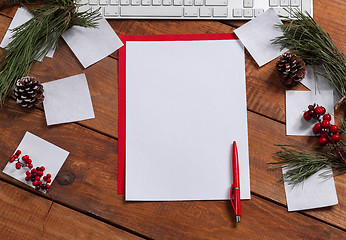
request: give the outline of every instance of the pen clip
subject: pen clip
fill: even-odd
[[[233,208],[235,211],[235,208],[233,200],[233,192],[234,186],[232,183],[230,190],[230,200]]]

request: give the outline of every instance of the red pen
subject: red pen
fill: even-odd
[[[240,196],[240,190],[239,171],[239,164],[237,146],[235,141],[233,141],[233,152],[232,156],[233,176],[233,183],[231,186],[230,194],[230,198],[233,208],[234,209],[236,218],[236,222],[240,222],[241,211]]]

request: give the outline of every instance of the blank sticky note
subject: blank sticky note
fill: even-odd
[[[44,94],[45,98],[43,102],[47,125],[52,125],[56,124],[80,121],[93,118],[95,117],[87,81],[85,74],[81,74],[70,77],[45,83],[42,84],[44,89]]]

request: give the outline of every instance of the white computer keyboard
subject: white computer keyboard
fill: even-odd
[[[269,8],[274,8],[278,15],[285,17],[293,17],[283,9],[289,7],[294,8],[298,8],[303,11],[308,11],[312,17],[313,11],[313,0],[80,0],[79,4],[87,4],[83,7],[89,7],[93,10],[98,9],[105,18],[110,19],[207,19],[222,20],[220,19],[237,20],[251,19],[262,13]]]

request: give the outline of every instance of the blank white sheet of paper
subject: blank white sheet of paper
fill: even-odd
[[[232,181],[232,141],[237,141],[239,156],[241,199],[250,199],[250,188],[247,119],[244,50],[243,45],[237,40],[214,40],[211,41],[128,41],[126,45],[126,172],[125,197],[127,201],[219,200],[229,199],[229,192]]]

